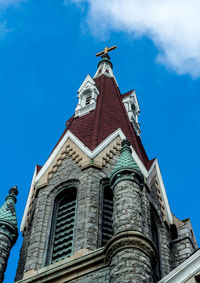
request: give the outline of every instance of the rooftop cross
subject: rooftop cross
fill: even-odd
[[[111,46],[113,47],[108,48],[110,47],[105,47],[104,50],[96,54],[96,57],[100,57],[99,56],[107,54],[108,52],[117,48],[117,46]]]

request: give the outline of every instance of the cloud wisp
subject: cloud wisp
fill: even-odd
[[[7,26],[6,12],[8,8],[13,6],[16,7],[21,3],[27,1],[25,0],[0,0],[0,38],[4,36],[6,34],[11,31]]]
[[[128,34],[134,36],[132,38],[146,36],[152,40],[158,49],[157,61],[180,74],[188,74],[194,78],[200,77],[200,18],[199,14],[200,8],[200,0],[194,0],[124,0],[96,0],[70,0],[73,2],[78,4],[78,7],[86,3],[88,8],[87,15],[87,22],[96,35],[100,32],[119,31],[127,32]]]
[[[0,0],[0,9],[5,8],[3,9],[7,8],[12,5],[16,5],[20,3],[26,1],[24,0]]]

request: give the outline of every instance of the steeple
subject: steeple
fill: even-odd
[[[5,203],[1,206],[0,211],[0,283],[3,282],[4,277],[4,273],[6,269],[7,265],[8,258],[12,247],[16,241],[18,236],[17,220],[16,213],[15,204],[17,200],[16,199],[17,194],[18,196],[18,191],[16,185],[9,190],[9,194],[6,198]]]
[[[39,171],[35,170],[22,222],[21,229],[24,238],[15,280],[22,282],[108,282],[114,283],[121,282],[157,282],[196,250],[196,242],[190,227],[185,221],[174,221],[168,202],[157,159],[149,160],[141,142],[138,118],[140,110],[136,95],[134,90],[121,94],[112,71],[113,67],[108,53],[116,47],[106,48],[96,55],[101,56],[94,79],[88,74],[78,90],[78,103],[74,115],[67,121],[65,130],[46,162]],[[12,242],[11,236],[15,237],[15,232],[17,228],[14,205],[16,200],[17,190],[13,188],[0,211],[0,242],[10,250]],[[172,223],[177,229],[177,233],[172,233]],[[5,259],[8,253],[2,258],[0,253],[0,263]]]

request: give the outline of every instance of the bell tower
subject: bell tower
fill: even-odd
[[[122,94],[120,90],[113,72],[113,65],[108,52],[117,48],[113,46],[97,54],[101,59],[94,77],[88,74],[78,90],[78,100],[74,115],[67,122],[63,134],[47,160],[43,166],[36,165],[21,225],[23,240],[15,281],[20,283],[37,282],[69,282],[73,283],[90,282],[114,283],[123,282],[157,282],[189,257],[197,248],[196,242],[190,221],[182,221],[176,218],[171,212],[157,159],[149,159],[142,144],[141,137],[141,128],[138,120],[140,111],[138,100],[134,89]]]

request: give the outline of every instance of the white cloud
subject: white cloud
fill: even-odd
[[[4,36],[7,33],[11,31],[7,26],[6,16],[6,12],[7,8],[11,7],[12,6],[17,7],[17,5],[21,3],[27,1],[25,0],[0,0],[0,38]]]
[[[12,5],[16,5],[20,3],[26,1],[24,0],[0,0],[0,8],[5,8],[3,9],[7,8]]]
[[[200,77],[200,0],[102,0],[71,0],[74,2],[80,4],[87,3],[89,8],[87,18],[87,20],[92,30],[99,36],[99,32],[108,32],[112,30],[123,31],[136,36],[148,36],[158,48],[158,61],[170,68],[174,70],[179,74],[188,74],[195,78]]]

